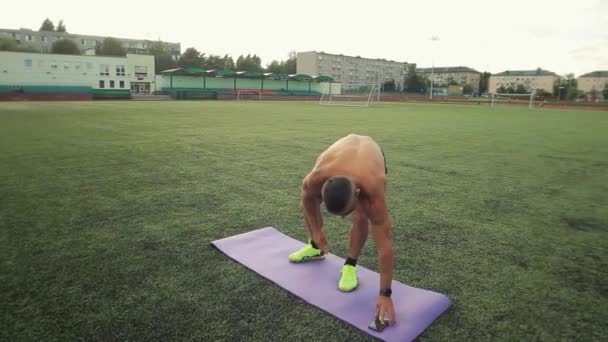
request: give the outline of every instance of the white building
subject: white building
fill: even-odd
[[[73,41],[79,48],[81,52],[95,49],[95,47],[102,43],[106,37],[102,36],[84,35],[64,32],[46,31],[36,31],[24,28],[16,29],[4,29],[0,28],[0,34],[15,39],[17,43],[29,45],[43,53],[50,53],[53,43],[60,39],[68,39]],[[123,47],[128,54],[149,54],[151,45],[155,41],[127,38],[114,38],[121,42]],[[181,53],[181,43],[162,42],[169,52],[174,60],[178,60]]]
[[[516,89],[520,84],[528,91],[537,91],[542,90],[548,93],[553,94],[555,83],[559,80],[559,76],[552,72],[538,68],[535,70],[516,70],[518,71],[509,70],[496,74],[491,74],[489,82],[489,92],[494,93],[501,92],[500,89],[505,88],[509,88]]]
[[[83,55],[70,55],[31,53],[0,51],[0,85],[7,86],[84,86],[96,89],[130,89],[132,93],[146,94],[155,91],[155,71],[154,56],[130,54],[124,57],[95,56]]]
[[[585,74],[578,77],[578,89],[582,91],[586,94],[593,92],[595,90],[599,95],[608,85],[608,71],[595,71],[590,73]]]
[[[398,90],[402,90],[408,67],[408,63],[402,62],[391,61],[383,59],[374,59],[324,53],[324,52],[309,51],[297,53],[297,73],[300,74],[331,76],[336,82],[346,83],[367,84],[381,82],[394,81]]]

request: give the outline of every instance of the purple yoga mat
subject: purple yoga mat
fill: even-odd
[[[345,260],[330,254],[323,260],[299,264],[290,263],[288,259],[289,254],[300,248],[305,244],[281,233],[272,227],[268,227],[215,241],[211,243],[228,256],[307,302],[369,334],[386,341],[412,341],[434,322],[452,304],[445,295],[408,286],[393,280],[392,287],[393,292],[392,296],[398,322],[379,333],[368,328],[369,322],[374,319],[375,305],[379,288],[379,274],[358,265],[359,286],[354,292],[344,293],[338,290],[340,271]]]

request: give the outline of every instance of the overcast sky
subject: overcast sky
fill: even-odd
[[[416,63],[419,67],[440,66],[469,66],[481,71],[499,72],[509,69],[533,69],[540,67],[562,74],[572,72],[577,75],[596,70],[608,70],[608,0],[500,0],[437,0],[433,1],[385,0],[366,1],[318,0],[294,1],[285,0],[179,1],[124,1],[106,0],[98,2],[59,0],[39,0],[25,2],[5,1],[0,12],[0,28],[29,28],[37,30],[47,16],[56,24],[62,18],[69,32],[141,39],[158,39],[181,43],[182,51],[191,46],[206,53],[238,55],[250,53],[260,55],[265,66],[273,59],[285,59],[289,51],[306,51],[313,50]],[[431,42],[431,36],[439,36],[439,41]]]

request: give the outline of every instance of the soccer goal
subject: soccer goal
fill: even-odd
[[[501,104],[522,105],[526,105],[530,108],[533,108],[538,105],[542,103],[542,101],[535,101],[535,92],[518,94],[504,93],[493,93],[491,99],[491,108]]]
[[[367,107],[379,103],[380,99],[380,84],[357,84],[335,83],[331,83],[321,90],[320,105],[333,105],[359,107]]]
[[[250,89],[241,89],[236,91],[236,101],[262,101],[262,91],[258,90]]]

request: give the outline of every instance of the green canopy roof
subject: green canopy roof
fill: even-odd
[[[224,69],[226,70],[219,70],[215,71],[216,78],[217,77],[233,77],[238,74],[234,71],[229,69]]]
[[[173,75],[196,76],[234,77],[241,78],[265,78],[275,80],[313,81],[320,82],[329,82],[333,81],[333,77],[322,75],[313,76],[305,74],[294,74],[290,75],[283,73],[263,73],[259,71],[236,71],[228,69],[220,70],[207,70],[200,67],[187,67],[185,68],[178,68],[165,70],[160,73],[163,75]]]
[[[289,75],[289,79],[291,80],[302,81],[310,80],[314,79],[309,75],[305,74],[296,74],[294,75]]]
[[[323,75],[312,76],[313,80],[314,80],[318,82],[332,82],[334,79],[332,77]]]
[[[267,78],[276,80],[287,79],[289,78],[289,76],[288,74],[280,73],[271,73],[267,76],[266,76]]]

